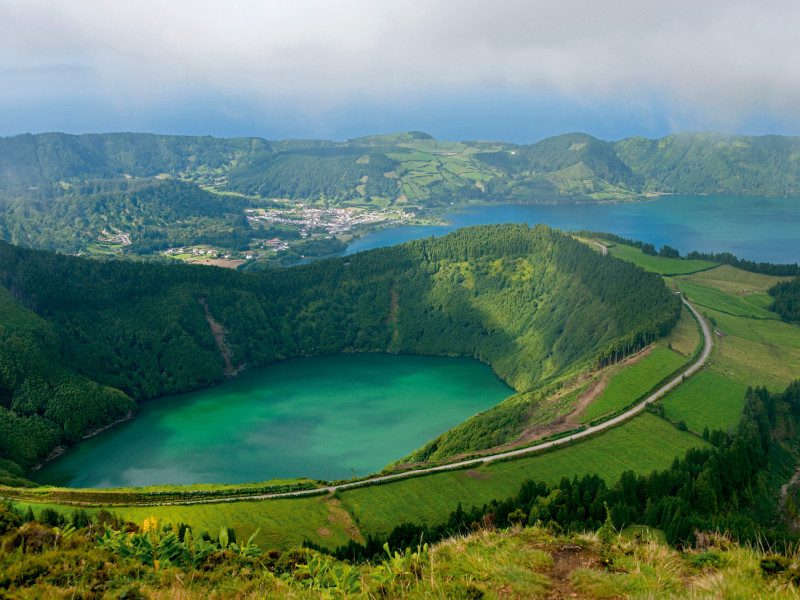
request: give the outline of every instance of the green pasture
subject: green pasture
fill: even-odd
[[[719,332],[715,340],[715,351],[712,357],[710,367],[714,371],[746,386],[765,385],[774,392],[782,391],[791,381],[800,377],[800,329],[795,325],[788,324],[777,319],[753,319],[735,316],[710,309],[702,310],[716,322],[715,330]]]
[[[758,319],[780,319],[776,313],[766,310],[749,301],[746,297],[734,296],[718,289],[694,282],[679,279],[678,284],[683,294],[694,304],[713,309],[736,316]]]
[[[698,260],[686,260],[674,258],[666,258],[644,254],[640,249],[622,244],[617,243],[608,249],[610,255],[632,262],[644,268],[645,270],[655,272],[663,275],[668,274],[688,274],[707,269],[711,269],[718,266],[718,263]]]
[[[619,533],[626,539],[631,540],[635,539],[636,534],[642,533],[642,539],[646,541],[654,541],[662,544],[666,544],[666,533],[661,529],[638,525],[633,526],[626,527]]]
[[[398,522],[431,523],[443,521],[459,502],[464,506],[480,505],[494,498],[503,499],[516,494],[523,482],[530,479],[556,485],[563,476],[570,477],[598,473],[610,486],[618,480],[622,472],[629,470],[644,474],[655,470],[668,468],[676,456],[682,456],[689,448],[706,445],[704,441],[688,433],[678,431],[666,421],[648,413],[644,413],[621,426],[610,430],[597,437],[533,457],[489,464],[470,471],[456,471],[405,480],[390,484],[341,492],[342,501],[357,518],[363,534],[387,534]]]
[[[792,279],[792,277],[777,277],[746,271],[727,265],[721,265],[717,268],[691,275],[688,279],[733,295],[748,297],[754,293],[758,295],[766,295],[768,289],[777,283]]]
[[[682,305],[680,319],[669,335],[664,337],[659,340],[659,345],[666,347],[671,347],[672,349],[685,357],[689,358],[693,356],[697,348],[701,343],[702,339],[698,323],[685,305]]]
[[[721,429],[727,432],[730,425],[735,430],[744,407],[746,386],[712,371],[704,370],[683,383],[663,400],[666,417],[674,421],[684,420],[691,431],[701,433],[706,425],[710,430]]]
[[[591,403],[580,417],[581,422],[585,423],[613,411],[626,407],[647,392],[664,378],[686,363],[686,358],[670,350],[658,347],[634,364],[613,368],[610,381],[600,396]]]
[[[146,517],[154,517],[164,523],[188,522],[197,531],[207,530],[212,533],[224,525],[234,528],[239,538],[247,539],[256,529],[261,528],[257,541],[260,545],[272,548],[287,548],[302,544],[305,538],[318,544],[337,545],[344,544],[350,539],[341,522],[332,523],[329,505],[321,495],[308,498],[279,498],[275,499],[150,507],[129,507],[114,509],[116,513],[136,523],[142,523]],[[323,527],[331,533],[328,537],[317,533]]]

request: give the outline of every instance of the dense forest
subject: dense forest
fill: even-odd
[[[628,138],[612,144],[617,156],[638,176],[642,178],[645,189],[661,192],[687,194],[709,194],[783,197],[800,196],[800,138],[774,135],[762,136],[733,136],[714,132],[698,133],[682,132],[654,140],[638,137]]]
[[[249,244],[252,233],[242,214],[245,203],[238,197],[223,197],[203,191],[197,186],[182,181],[150,179],[142,180],[111,179],[89,181],[76,186],[76,194],[54,198],[34,199],[26,198],[0,199],[0,238],[17,245],[78,254],[104,234],[120,230],[128,234],[133,243],[126,251],[148,255],[154,250],[199,243],[215,243],[236,249]]]
[[[4,195],[40,198],[50,198],[70,193],[69,187],[62,184],[74,184],[93,179],[117,179],[126,176],[139,178],[193,171],[198,168],[215,169],[258,153],[271,150],[271,144],[259,138],[245,138],[223,139],[206,136],[202,137],[125,133],[71,135],[56,133],[33,135],[29,134],[0,138],[0,190]]]
[[[796,279],[789,281],[779,283],[768,290],[770,295],[775,298],[774,302],[770,305],[769,309],[779,314],[784,320],[797,323],[800,323],[800,274]]]
[[[580,242],[549,227],[507,224],[464,228],[440,238],[430,238],[291,268],[249,274],[221,268],[119,261],[98,261],[0,244],[0,280],[3,315],[0,326],[0,420],[0,457],[27,468],[44,457],[59,443],[76,441],[87,431],[134,412],[136,402],[156,396],[187,391],[223,380],[228,367],[211,332],[210,319],[224,326],[232,365],[257,366],[296,356],[335,353],[346,349],[471,356],[490,364],[500,376],[519,391],[528,390],[566,378],[591,365],[608,348],[629,337],[666,335],[678,320],[680,305],[658,276],[626,262],[603,257]],[[491,424],[491,414],[474,416],[468,437],[453,438],[453,449],[479,449],[495,443],[498,436],[473,435]],[[513,408],[517,425],[528,406],[517,403]],[[512,436],[513,427],[498,435]]]

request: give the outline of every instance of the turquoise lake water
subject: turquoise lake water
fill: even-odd
[[[459,227],[482,224],[514,222],[531,224],[544,223],[558,229],[603,231],[655,244],[657,248],[667,244],[680,250],[682,254],[694,250],[705,252],[727,252],[749,260],[782,263],[800,262],[800,198],[778,198],[667,195],[652,201],[625,204],[561,205],[501,205],[470,208],[469,212],[455,213],[445,216],[453,225],[442,227],[416,226],[389,228],[370,234],[350,245],[345,254],[425,237],[443,235]]]
[[[69,487],[118,487],[167,484],[260,482],[274,477],[347,478],[374,473],[478,412],[493,406],[515,392],[486,365],[472,359],[378,354],[341,354],[333,356],[295,359],[240,373],[237,377],[216,386],[181,395],[143,402],[135,419],[116,426],[69,449],[66,454],[46,464],[34,477],[37,482]]]

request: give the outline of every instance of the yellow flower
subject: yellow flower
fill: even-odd
[[[157,526],[157,520],[152,517],[144,520],[142,528],[142,533],[148,533],[149,531],[156,532],[158,527]]]

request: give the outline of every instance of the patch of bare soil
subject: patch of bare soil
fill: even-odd
[[[364,543],[365,541],[358,528],[353,522],[349,513],[345,510],[340,508],[341,502],[337,499],[330,496],[327,496],[319,500],[327,505],[329,512],[327,519],[329,523],[336,525],[340,525],[345,533],[352,539],[360,543]],[[328,528],[321,527],[329,532]]]
[[[383,322],[384,324],[388,323],[392,323],[397,321],[398,304],[398,296],[395,290],[396,284],[393,283],[390,287],[390,306],[389,315]]]
[[[491,473],[485,473],[473,470],[468,470],[464,473],[473,479],[478,480],[483,480],[487,479],[491,477]]]
[[[225,373],[228,378],[234,376],[245,367],[241,364],[238,368],[233,366],[231,362],[231,351],[227,344],[225,337],[227,333],[221,325],[215,321],[211,315],[205,298],[201,298],[199,301],[204,308],[206,317],[211,329],[212,335],[219,350],[225,364]]]
[[[210,259],[202,259],[204,260],[190,261],[186,261],[194,264],[198,264],[222,267],[236,269],[240,265],[245,263],[247,261],[241,260],[232,260]]]
[[[316,529],[316,534],[321,537],[324,538],[330,537],[332,533],[331,532],[328,528],[324,527],[320,527],[317,531]]]
[[[580,546],[573,544],[564,545],[545,549],[553,557],[554,565],[544,573],[550,578],[552,587],[548,599],[556,600],[581,597],[574,589],[570,580],[570,574],[574,571],[581,568],[600,568],[600,562],[596,556],[583,550]]]

